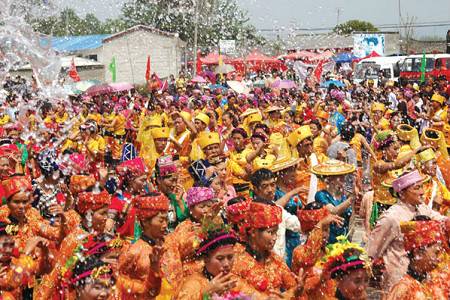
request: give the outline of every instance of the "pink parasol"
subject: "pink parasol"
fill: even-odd
[[[85,91],[85,95],[86,94],[89,96],[94,96],[102,94],[114,92],[113,88],[110,85],[106,84],[99,84],[101,85],[96,85],[92,86]]]
[[[203,77],[196,75],[198,76],[194,76],[194,78],[192,78],[191,82],[198,83],[205,83],[207,82]]]
[[[294,81],[290,80],[277,80],[272,83],[272,88],[285,89],[290,89],[297,88],[297,86]]]
[[[110,85],[112,88],[114,92],[128,91],[129,90],[134,89],[134,86],[132,84],[123,82],[121,83],[111,83]]]

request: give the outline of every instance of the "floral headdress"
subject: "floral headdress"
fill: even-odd
[[[332,277],[330,278],[335,278],[344,274],[351,270],[360,269],[364,268],[370,270],[370,260],[365,250],[360,246],[358,244],[349,242],[345,236],[337,237],[338,242],[333,244],[328,245],[326,249],[326,254],[320,263],[325,271]]]

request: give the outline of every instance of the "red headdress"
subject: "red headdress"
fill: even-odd
[[[303,232],[308,232],[312,230],[316,224],[320,223],[319,222],[330,214],[328,209],[325,207],[323,207],[319,209],[307,210],[304,209],[298,210],[297,215],[300,222],[301,226]]]
[[[3,181],[2,182],[3,187],[4,191],[4,195],[6,199],[10,198],[10,197],[19,192],[24,191],[31,191],[32,189],[31,181],[29,177],[25,176],[13,176]]]
[[[443,242],[445,245],[445,235],[443,231],[442,224],[441,222],[433,220],[428,221],[417,221],[401,222],[400,225],[401,231],[403,234],[404,243],[404,247],[406,251],[410,251],[418,248],[428,246],[437,242]]]
[[[89,192],[83,192],[78,194],[77,209],[78,213],[84,214],[88,211],[90,210],[95,211],[109,205],[111,201],[111,196],[107,191],[103,191],[99,193]]]
[[[148,218],[155,216],[159,212],[163,212],[168,211],[169,207],[169,200],[164,194],[160,193],[154,193],[144,196],[138,196],[133,199],[133,204],[136,210],[137,217],[142,220]]]
[[[264,204],[256,202],[252,202],[246,216],[246,225],[250,228],[258,229],[263,228],[267,228],[275,226],[280,224],[282,220],[282,209],[275,205]]]

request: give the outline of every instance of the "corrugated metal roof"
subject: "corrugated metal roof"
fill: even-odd
[[[56,50],[62,52],[70,52],[86,50],[91,49],[95,49],[101,47],[103,39],[108,38],[111,34],[102,34],[98,35],[93,35],[75,36],[53,37],[51,39],[51,47]]]

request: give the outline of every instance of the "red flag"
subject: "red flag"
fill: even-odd
[[[74,58],[72,58],[71,65],[69,69],[69,70],[68,74],[71,79],[76,82],[80,81],[80,77],[79,76],[74,62]]]
[[[149,55],[147,61],[146,72],[145,76],[147,83],[150,79],[151,69],[150,67],[151,65],[150,61],[150,57]]]
[[[202,63],[200,59],[201,55],[201,51],[199,49],[197,52],[196,69],[196,73],[199,74],[202,72]]]
[[[160,88],[160,92],[161,91],[163,92],[168,89],[168,82],[166,79],[162,84]]]
[[[323,66],[326,61],[327,60],[321,60],[316,67],[313,72],[314,76],[319,83],[320,83],[321,80],[321,76],[323,71]]]

